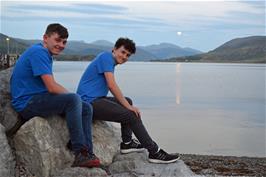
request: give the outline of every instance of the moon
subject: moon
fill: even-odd
[[[182,35],[182,33],[183,32],[179,31],[177,33],[178,36]]]

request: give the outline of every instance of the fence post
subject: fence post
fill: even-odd
[[[8,53],[7,56],[7,68],[10,67],[11,63],[10,65],[10,57]]]

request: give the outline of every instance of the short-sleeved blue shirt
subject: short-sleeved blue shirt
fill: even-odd
[[[113,57],[111,52],[103,52],[98,55],[89,65],[82,76],[76,93],[80,95],[82,100],[87,102],[91,102],[95,99],[100,97],[107,96],[109,90],[107,84],[104,74],[104,72],[110,72],[114,73],[115,64],[115,60]]]
[[[41,43],[32,46],[23,53],[18,60],[15,66],[11,77],[10,84],[11,93],[12,99],[12,105],[17,112],[22,111],[26,107],[27,103],[31,98],[33,96],[37,94],[47,93],[48,91],[42,80],[40,76],[44,74],[48,74],[52,75],[52,67],[53,59],[51,54],[46,47],[45,49]]]

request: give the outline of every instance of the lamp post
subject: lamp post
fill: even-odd
[[[7,43],[7,54],[9,54],[9,40],[11,40],[7,37],[6,39]]]

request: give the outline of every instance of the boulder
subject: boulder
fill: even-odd
[[[66,168],[57,172],[52,176],[55,177],[106,177],[107,175],[107,174],[103,169],[99,168],[91,168],[91,169],[75,167],[76,168]]]
[[[0,123],[0,153],[0,176],[3,177],[10,177],[15,175],[15,160],[10,147],[8,143],[7,138],[5,133],[5,129]]]
[[[73,155],[70,151],[66,149],[66,145],[69,138],[68,130],[67,128],[65,119],[57,116],[45,119],[40,117],[35,117],[30,120],[23,125],[18,131],[14,137],[14,142],[18,161],[23,164],[29,169],[31,173],[39,177],[48,177],[55,174],[57,170],[58,171],[70,167],[74,159]],[[112,125],[105,122],[96,121],[93,125],[93,135],[94,151],[104,165],[109,165],[112,161],[113,156],[117,153],[118,149],[119,136]]]
[[[143,152],[145,153],[132,153],[124,155],[118,154],[114,157],[113,163],[109,166],[109,169],[112,174],[113,177],[136,176],[141,177],[162,177],[160,176],[167,177],[186,177],[193,176],[194,174],[184,163],[181,159],[175,163],[167,164],[157,164],[149,163],[147,157],[148,156],[147,152]]]
[[[10,92],[10,87],[9,83],[11,75],[13,68],[8,68],[8,69],[0,71],[0,112],[0,123],[5,127],[6,131],[8,131],[16,124],[17,120],[17,114],[13,109],[11,106],[11,104],[10,99],[11,101]]]
[[[121,141],[120,137],[121,137],[120,131],[113,124],[109,122],[101,121],[94,121],[93,126],[92,135],[93,133],[93,138],[94,152],[100,159],[102,164],[104,165],[108,165],[112,162],[113,158],[115,155],[120,149],[119,145]]]

